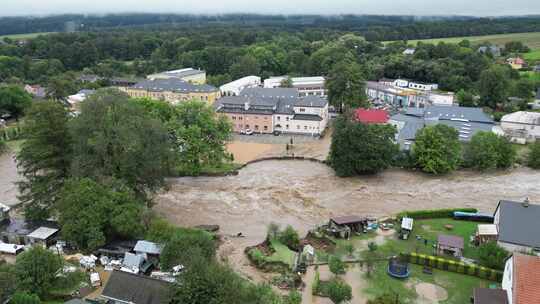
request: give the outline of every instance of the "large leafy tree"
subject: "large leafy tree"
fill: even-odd
[[[458,132],[451,127],[441,124],[426,127],[419,131],[412,149],[413,155],[416,161],[417,166],[425,172],[436,174],[444,174],[453,171],[458,168],[461,160],[461,145],[458,138]]]
[[[223,116],[218,116],[211,107],[202,102],[196,101],[190,101],[179,104],[175,109],[175,115],[167,124],[173,135],[175,140],[174,145],[176,150],[177,162],[180,171],[192,175],[199,174],[204,167],[222,164],[225,159],[228,155],[225,149],[225,141],[230,138],[231,130],[231,123]]]
[[[398,151],[397,145],[393,143],[395,133],[395,129],[389,125],[370,125],[354,122],[344,117],[340,117],[336,122],[330,150],[329,161],[330,166],[335,169],[337,176],[351,176],[359,174],[369,174],[376,173],[387,168],[391,165],[392,160]]]
[[[10,264],[0,261],[0,301],[6,301],[10,295],[15,291],[17,284],[17,280],[14,266]]]
[[[491,132],[479,132],[473,136],[466,150],[466,160],[469,166],[473,167],[480,170],[485,170],[499,168],[508,168],[515,162],[516,152],[511,143],[505,138],[497,135]]]
[[[56,280],[56,275],[63,265],[60,257],[51,251],[39,246],[36,246],[18,256],[15,267],[15,271],[18,284],[18,290],[30,292],[35,294],[42,298],[49,293]]]
[[[75,179],[67,181],[61,193],[57,207],[59,212],[59,221],[62,227],[62,236],[82,250],[93,250],[100,246],[104,245],[106,241],[114,237],[127,238],[140,236],[143,232],[142,218],[144,209],[144,202],[136,198],[132,190],[124,186],[120,181],[110,180],[105,186],[87,178]]]
[[[333,66],[329,74],[326,85],[328,89],[328,96],[331,105],[342,111],[343,107],[350,108],[364,107],[368,105],[365,90],[365,85],[360,67],[355,61],[340,61]]]
[[[481,72],[478,87],[480,95],[480,98],[482,105],[490,107],[494,109],[498,106],[497,105],[505,103],[508,96],[508,92],[510,88],[509,72],[507,67],[498,65],[495,65],[490,68]]]
[[[147,191],[155,191],[164,184],[164,177],[167,172],[170,153],[169,135],[161,122],[146,112],[143,107],[118,90],[106,89],[97,92],[85,101],[81,108],[81,114],[72,121],[70,128],[74,138],[73,147],[74,155],[71,174],[75,177],[89,177],[99,181],[105,181],[110,178],[121,179],[141,197],[146,197]]]
[[[26,92],[18,86],[6,86],[4,87],[0,87],[0,113],[5,112],[10,114],[17,119],[22,115],[25,110],[31,106],[32,101],[32,97]]]
[[[26,117],[23,130],[25,138],[20,151],[17,156],[18,167],[24,179],[18,183],[20,195],[19,199],[23,204],[26,218],[33,221],[43,220],[49,217],[51,208],[58,199],[58,193],[69,173],[70,161],[70,151],[71,141],[67,126],[69,118],[68,114],[62,105],[52,101],[47,101],[33,104]]]
[[[479,246],[478,254],[478,258],[480,265],[491,268],[503,271],[506,259],[510,256],[510,253],[503,248],[497,245],[497,243],[493,241],[485,243]]]

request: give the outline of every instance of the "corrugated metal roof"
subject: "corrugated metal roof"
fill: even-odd
[[[35,230],[27,236],[30,238],[42,240],[46,240],[59,231],[60,230],[52,228],[44,227],[39,227],[39,228]]]
[[[136,243],[134,250],[136,252],[141,252],[151,254],[160,254],[162,249],[162,246],[158,244],[151,242],[143,240],[141,240]]]

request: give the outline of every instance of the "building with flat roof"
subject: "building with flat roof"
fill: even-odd
[[[327,96],[327,91],[325,86],[326,82],[325,78],[321,76],[316,76],[312,77],[291,77],[292,87],[298,89],[299,95],[302,96],[308,96],[312,95],[319,96]],[[282,82],[287,79],[288,76],[278,76],[276,77],[272,77],[264,80],[264,88],[277,88],[281,87]]]
[[[261,78],[257,76],[247,76],[242,78],[241,78],[231,82],[223,85],[220,87],[221,95],[224,96],[238,96],[244,89],[257,87],[261,86]]]
[[[408,150],[414,141],[418,131],[424,127],[439,124],[444,124],[457,130],[459,134],[459,140],[463,142],[469,142],[474,135],[481,131],[488,132],[492,132],[495,125],[493,119],[483,112],[481,108],[450,106],[431,106],[424,108],[409,108],[406,112],[397,114],[391,117],[389,123],[393,125],[397,128],[396,140],[404,150]]]
[[[210,104],[214,103],[220,96],[220,93],[218,89],[210,85],[204,84],[195,84],[176,78],[164,79],[144,80],[132,86],[119,89],[125,92],[131,97],[136,98],[148,98],[167,101],[173,104],[194,99],[206,102]]]
[[[166,71],[154,74],[148,75],[147,79],[151,80],[168,79],[174,79],[172,78],[183,80],[195,84],[206,84],[206,73],[204,70],[200,70],[191,68],[185,68],[176,70]]]

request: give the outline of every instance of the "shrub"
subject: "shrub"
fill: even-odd
[[[350,301],[352,298],[352,288],[346,283],[340,280],[336,279],[332,279],[328,284],[327,288],[328,296],[332,301],[333,303],[338,304],[342,303],[346,301]]]
[[[40,303],[40,299],[37,295],[24,292],[18,292],[14,294],[9,302],[9,303],[16,304],[38,304]]]
[[[336,275],[344,274],[346,272],[345,270],[345,266],[341,259],[335,256],[330,256],[329,261],[329,267],[330,271]]]
[[[516,159],[516,151],[510,142],[505,138],[497,135],[491,132],[479,132],[472,137],[471,141],[467,147],[465,155],[467,165],[478,170],[486,170],[500,168],[507,168],[513,165]]]
[[[292,250],[297,250],[299,246],[300,242],[300,240],[299,236],[297,232],[292,226],[288,225],[285,230],[281,232],[279,237],[279,241],[284,244]]]
[[[486,267],[495,269],[500,270],[504,269],[506,259],[509,257],[510,253],[503,248],[497,245],[497,243],[493,241],[480,245],[478,252],[478,256],[479,264]]]
[[[259,267],[263,265],[265,262],[265,258],[263,253],[257,248],[253,248],[248,251],[248,256],[253,263],[257,266]]]

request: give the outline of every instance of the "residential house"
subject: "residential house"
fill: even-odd
[[[524,202],[520,202],[501,200],[498,205],[494,213],[494,223],[497,227],[498,235],[498,245],[504,248],[511,252],[529,252],[538,254],[540,250],[540,235],[536,232],[540,231],[540,205],[532,204],[526,199]]]
[[[46,88],[43,87],[39,85],[25,85],[24,90],[31,95],[36,98],[45,98],[47,94],[46,92]]]
[[[353,215],[346,216],[332,217],[329,222],[328,226],[329,231],[335,235],[344,238],[349,238],[352,232],[362,232],[367,225],[367,218]]]
[[[464,245],[464,241],[463,237],[456,236],[450,235],[439,235],[437,243],[437,251],[439,255],[451,255],[459,258],[463,256]]]
[[[175,79],[179,79],[189,83],[201,85],[206,83],[206,72],[203,70],[189,68],[167,71],[149,75],[148,74],[147,79],[152,80],[160,80]]]
[[[167,282],[148,277],[114,270],[116,271],[113,271],[102,292],[101,297],[107,301],[114,304],[166,304],[170,302],[171,298],[170,288],[171,284]]]
[[[328,102],[324,99],[318,96],[308,96],[300,97],[298,89],[292,88],[249,88],[243,90],[239,96],[227,96],[220,99],[216,104],[216,111],[228,117],[231,121],[233,125],[233,131],[240,133],[248,129],[258,133],[288,133],[297,134],[320,135],[326,128],[328,121]]]
[[[502,284],[502,289],[506,291],[508,304],[540,304],[540,257],[515,253],[506,261]],[[494,302],[493,304],[498,304],[498,302]]]
[[[220,97],[220,93],[218,89],[210,85],[204,84],[195,84],[176,78],[169,78],[165,79],[158,78],[141,81],[131,87],[119,88],[133,98],[149,98],[166,101],[170,103],[175,104],[193,99],[203,101],[212,104]]]
[[[402,53],[404,55],[414,55],[416,50],[415,48],[409,48],[405,49]]]
[[[389,115],[387,111],[386,110],[370,109],[366,109],[360,108],[356,110],[355,111],[355,116],[356,120],[362,123],[367,124],[385,124],[387,123],[389,119]]]
[[[501,55],[502,48],[495,45],[491,45],[487,46],[483,46],[479,47],[477,51],[480,53],[485,54],[490,54],[494,57],[500,57]]]
[[[247,76],[242,78],[241,78],[232,82],[225,84],[220,87],[221,96],[238,96],[244,89],[248,88],[252,88],[261,86],[261,78],[257,76]]]
[[[36,245],[41,246],[47,248],[52,245],[55,241],[59,233],[59,229],[47,227],[40,227],[35,230],[26,236],[30,245]]]
[[[397,114],[391,117],[389,123],[393,125],[397,128],[396,140],[404,150],[408,150],[415,139],[417,132],[424,127],[439,124],[443,124],[455,128],[459,133],[459,141],[468,142],[479,131],[492,132],[494,125],[493,119],[483,112],[481,108],[450,106],[430,106],[425,108],[409,108],[406,112]]]
[[[526,64],[526,63],[523,59],[519,57],[514,57],[516,58],[509,58],[505,61],[513,68],[511,69],[522,69]]]
[[[317,96],[327,96],[327,91],[325,86],[326,82],[325,78],[321,76],[316,76],[314,77],[295,77],[291,78],[292,83],[292,87],[298,89],[299,95],[302,96],[308,96],[312,95]],[[287,79],[288,76],[280,76],[276,77],[272,77],[268,79],[264,80],[264,88],[277,88],[281,87],[282,82]]]
[[[504,131],[505,135],[509,137],[511,141],[519,143],[524,144],[528,142],[534,142],[540,139],[540,113],[534,112],[519,111],[510,114],[504,115],[501,119],[501,127]]]

